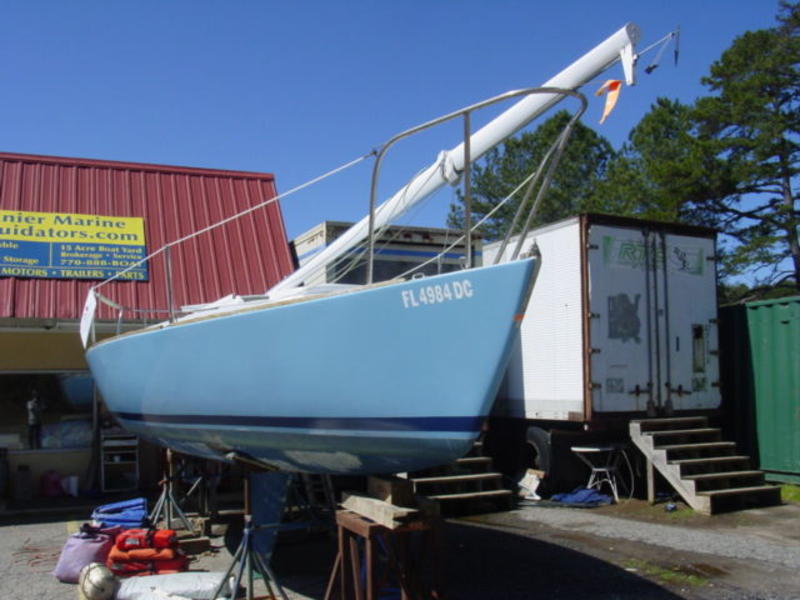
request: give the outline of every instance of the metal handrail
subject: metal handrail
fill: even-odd
[[[375,214],[377,199],[377,187],[384,156],[391,147],[401,140],[424,130],[459,117],[465,118],[464,128],[465,134],[464,146],[465,160],[463,173],[464,177],[465,194],[471,197],[469,177],[471,160],[470,151],[470,115],[475,111],[508,99],[536,94],[555,94],[577,98],[582,104],[582,109],[579,114],[583,114],[587,105],[587,101],[583,95],[573,90],[554,87],[534,87],[506,92],[460,109],[406,130],[390,138],[377,152],[373,170],[370,193],[368,233],[367,284],[372,283],[374,267],[375,223]],[[467,239],[467,264],[471,263],[471,239]],[[465,234],[470,238],[470,231]]]
[[[567,143],[578,120],[585,112],[588,106],[588,102],[583,94],[580,94],[581,106],[574,114],[543,158],[534,177],[531,181],[526,191],[498,252],[495,258],[495,263],[499,262],[512,235],[518,221],[538,181],[543,169],[547,164],[547,171],[539,188],[535,199],[528,214],[524,225],[519,235],[511,260],[517,259],[527,236],[533,224],[534,220],[545,194],[549,188],[556,169],[562,156]]]
[[[550,184],[551,176],[558,164],[561,155],[572,132],[574,125],[584,113],[588,105],[585,96],[581,95],[581,107],[574,114],[540,162],[537,170],[528,176],[512,191],[481,218],[475,225],[470,227],[470,231],[475,231],[486,222],[507,202],[512,198],[525,186],[526,189],[500,248],[495,257],[494,264],[499,263],[504,254],[507,245],[525,208],[545,166],[549,165],[548,174],[538,191],[536,199],[529,212],[525,226],[520,234],[516,248],[511,260],[516,259],[528,233],[539,206]],[[454,248],[465,239],[467,235],[461,235],[448,245],[436,256],[416,265],[398,276],[403,278],[433,262]]]

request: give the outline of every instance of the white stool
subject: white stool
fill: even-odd
[[[618,445],[612,445],[582,446],[571,446],[571,451],[590,468],[591,473],[586,487],[599,491],[604,483],[609,486],[616,502],[619,502],[618,486],[617,477],[622,455],[622,447]]]

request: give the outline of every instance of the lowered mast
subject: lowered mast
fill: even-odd
[[[640,31],[636,25],[629,23],[548,81],[542,86],[575,90],[588,82],[618,61],[622,61],[626,82],[630,85],[635,84],[634,69],[636,54],[633,48],[639,39]],[[411,208],[447,184],[455,184],[459,179],[464,167],[464,146],[463,142],[450,150],[441,152],[434,163],[428,167],[376,209],[374,227],[378,228],[395,220]],[[523,98],[482,128],[470,136],[470,159],[474,161],[515,133],[558,102],[563,96],[556,94],[537,94]],[[370,217],[366,216],[303,266],[270,289],[269,293],[284,291],[301,285],[311,274],[349,251],[367,237],[370,227]]]

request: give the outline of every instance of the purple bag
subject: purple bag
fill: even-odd
[[[84,523],[79,532],[70,535],[65,543],[56,566],[52,574],[60,581],[66,583],[77,583],[80,571],[83,567],[93,562],[105,563],[109,553],[115,542],[116,535],[122,530],[118,527],[99,529]]]

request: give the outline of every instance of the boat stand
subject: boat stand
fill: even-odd
[[[267,598],[289,600],[269,565],[273,547],[278,530],[282,529],[281,518],[283,514],[290,482],[290,475],[283,473],[256,471],[251,468],[246,471],[244,479],[244,526],[242,539],[234,554],[233,559],[220,582],[212,598],[221,598],[221,591],[231,582],[232,597],[236,597],[241,584],[245,584],[245,599],[255,600],[254,584],[256,573],[262,577],[268,593]],[[254,506],[253,497],[258,499]]]
[[[174,458],[171,450],[167,448],[166,452],[167,472],[161,483],[162,491],[152,511],[149,516],[150,523],[154,526],[163,518],[166,523],[166,529],[173,529],[172,524],[173,520],[179,520],[184,528],[190,532],[194,532],[194,528],[174,496],[174,483],[175,479]]]
[[[348,510],[339,510],[336,515],[338,534],[338,551],[323,600],[334,600],[338,586],[338,600],[377,600],[383,591],[394,589],[399,590],[401,600],[441,600],[444,596],[441,582],[442,562],[442,541],[441,520],[437,517],[422,517],[391,529]]]
[[[212,598],[221,598],[221,593],[232,574],[236,573],[231,585],[232,597],[235,598],[244,577],[245,579],[245,599],[254,600],[254,569],[260,573],[267,588],[270,600],[275,600],[278,596],[284,600],[289,600],[285,592],[276,579],[274,573],[255,546],[255,533],[257,528],[253,526],[251,514],[244,514],[245,521],[242,540],[234,555],[233,561],[222,578]],[[280,596],[275,595],[276,590]]]

